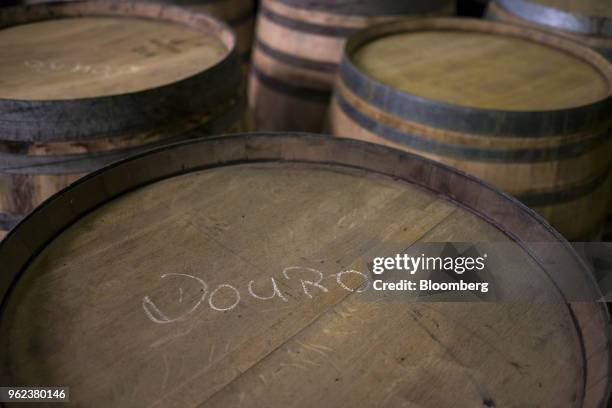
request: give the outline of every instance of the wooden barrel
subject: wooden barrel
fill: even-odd
[[[496,20],[525,25],[555,32],[557,34],[581,43],[598,51],[612,61],[612,3],[608,0],[491,0],[486,13],[487,19]]]
[[[402,16],[434,14],[453,14],[455,0],[418,0],[414,1],[378,0],[357,1],[263,0],[259,9],[249,88],[249,103],[254,113],[256,127],[260,130],[281,131],[285,130],[318,132],[322,130],[336,69],[341,58],[343,45],[347,36],[364,27],[377,22],[388,21]]]
[[[591,301],[571,302],[568,294],[578,288],[598,298],[599,294],[592,275],[568,244],[540,218],[517,201],[468,176],[424,158],[378,145],[320,135],[249,134],[191,141],[157,149],[87,176],[40,206],[0,244],[0,301],[0,384],[59,384],[70,387],[71,402],[77,406],[258,407],[442,406],[465,407],[486,406],[603,407],[610,382],[609,321],[604,304]],[[372,258],[422,242],[501,242],[513,249],[516,271],[489,269],[499,291],[514,292],[529,301],[519,302],[406,303],[382,292],[373,299],[367,269]],[[558,243],[555,258],[535,242]]]
[[[227,22],[235,31],[238,49],[243,63],[248,64],[250,56],[253,39],[253,34],[255,22],[256,7],[255,0],[151,0],[152,2],[183,6],[196,11],[203,11],[211,14]],[[21,0],[23,4],[36,4],[54,1],[68,1],[66,0]]]
[[[583,240],[600,233],[608,192],[606,177],[610,164],[611,145],[610,128],[612,117],[612,65],[596,52],[560,37],[518,26],[476,20],[443,18],[407,21],[377,26],[356,34],[347,44],[331,111],[331,128],[335,135],[359,138],[418,153],[473,174],[516,196],[543,216],[569,239]]]
[[[154,4],[97,1],[41,4],[0,9],[0,46],[2,57],[0,68],[0,230],[7,230],[45,198],[87,173],[120,158],[152,146],[194,136],[220,133],[240,129],[246,105],[234,35],[226,25],[205,14],[198,15],[178,8]]]

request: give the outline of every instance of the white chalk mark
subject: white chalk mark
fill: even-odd
[[[182,337],[188,334],[193,330],[196,325],[197,324],[192,324],[188,329],[160,339],[152,343],[151,343],[150,347],[152,348],[156,348],[162,345],[167,343],[172,340]]]
[[[253,289],[254,282],[252,279],[248,284],[248,290],[251,295],[252,296],[258,299],[263,300],[270,300],[277,296],[283,300],[284,302],[288,302],[288,300],[282,293],[279,289],[276,281],[273,277],[271,278],[270,278],[272,282],[272,286],[273,290],[272,295],[266,297],[256,294]]]
[[[220,311],[226,311],[231,310],[239,304],[240,300],[240,294],[238,290],[234,287],[228,284],[221,284],[210,294],[209,299],[209,305],[213,310]],[[235,302],[229,306],[224,308],[218,307],[213,304],[213,299],[215,295],[218,291],[223,288],[228,288],[234,291],[236,298]]]
[[[281,367],[285,367],[298,368],[303,370],[307,370],[308,369],[307,367],[300,364],[294,363],[285,363],[281,362],[280,365]]]
[[[167,383],[169,376],[169,366],[167,358],[167,356],[165,353],[161,355],[163,360],[164,366],[164,375],[161,388],[162,392],[166,390]]]
[[[214,346],[214,343],[211,347],[209,354],[209,358],[208,360],[209,364],[212,363],[214,355],[215,344]]]
[[[335,352],[335,350],[333,348],[321,345],[313,344],[311,344],[311,346],[319,349],[331,352]]]
[[[325,357],[326,358],[328,358],[328,354],[324,351],[333,352],[333,349],[327,347],[314,345],[315,344],[310,344],[304,343],[298,340],[296,340],[297,343],[302,346],[302,347],[317,353]]]
[[[184,320],[199,307],[204,300],[208,291],[208,285],[201,279],[191,275],[179,273],[170,273],[161,275],[161,279],[171,276],[178,276],[187,277],[196,280],[202,287],[202,295],[200,298],[189,311],[180,316],[175,318],[171,318],[165,315],[149,297],[150,296],[145,296],[143,299],[142,305],[146,315],[152,321],[159,324],[166,324]]]
[[[312,268],[296,266],[287,267],[283,270],[283,274],[286,279],[290,279],[288,273],[289,271],[300,270],[308,271],[316,274],[319,278],[315,281],[307,281],[300,279],[301,284],[304,292],[308,297],[313,298],[308,287],[316,287],[326,294],[329,290],[320,284],[324,277],[323,273],[320,271]]]
[[[65,67],[65,65],[57,61],[51,61],[49,65],[50,69],[53,71],[59,71],[64,69]]]
[[[180,286],[179,288],[179,303],[182,303],[183,299],[183,290]]]
[[[367,275],[361,272],[354,270],[344,270],[336,274],[336,280],[339,286],[348,291],[353,292],[362,293],[368,290],[371,283]],[[356,290],[350,287],[343,282],[341,277],[346,274],[357,274],[364,278],[364,283]]]
[[[168,323],[172,322],[172,319],[162,313],[156,305],[152,301],[147,295],[143,299],[143,307],[148,317],[153,321],[161,324]],[[159,316],[161,320],[153,316],[153,313],[149,309],[149,308]]]
[[[79,63],[78,63],[69,71],[73,73],[82,72],[88,73],[92,71],[92,67],[89,65],[83,65]]]
[[[291,357],[294,361],[298,361],[298,362],[314,366],[316,367],[320,367],[320,364],[308,359],[304,356],[299,353],[295,352],[291,350],[287,350],[287,352]]]
[[[263,374],[259,374],[259,377],[265,385],[267,385],[267,381],[264,375]]]
[[[106,79],[120,75],[138,73],[143,67],[136,65],[114,66],[106,64],[100,65],[90,65],[79,62],[66,62],[66,63],[55,60],[25,60],[24,63],[25,66],[34,70],[39,73],[67,72],[75,74],[83,74],[100,76]]]

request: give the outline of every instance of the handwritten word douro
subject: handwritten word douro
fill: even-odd
[[[240,304],[244,290],[251,297],[260,301],[269,301],[277,298],[283,302],[289,302],[288,297],[279,288],[278,281],[274,277],[270,277],[270,283],[265,289],[256,287],[255,281],[251,280],[241,292],[238,287],[225,283],[219,285],[214,288],[210,288],[207,282],[196,276],[184,273],[169,273],[161,275],[162,280],[171,277],[182,277],[193,281],[200,289],[199,296],[192,307],[178,317],[168,317],[148,295],[143,297],[142,306],[147,317],[153,322],[159,324],[168,324],[187,320],[199,309],[204,305],[214,311],[221,312],[229,311],[235,308]],[[332,277],[332,283],[337,285],[344,290],[351,292],[362,293],[369,289],[371,283],[367,275],[355,270],[346,270],[326,276],[320,271],[309,267],[292,266],[282,269],[283,279],[288,281],[294,279],[300,283],[302,291],[308,298],[312,299],[315,292],[328,293],[330,285],[327,280]],[[350,275],[358,275],[362,280],[362,285],[355,289],[347,284],[346,279]],[[304,278],[304,272],[312,277],[308,279]],[[224,303],[220,302],[220,295],[224,295]],[[182,288],[180,292],[182,297]]]

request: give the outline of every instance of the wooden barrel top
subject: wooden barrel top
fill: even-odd
[[[229,50],[213,32],[204,33],[200,30],[170,22],[118,17],[83,17],[79,18],[49,20],[0,29],[0,47],[3,57],[3,63],[0,67],[0,98],[28,100],[50,100],[98,97],[136,92],[177,82],[203,71],[218,63],[228,54]]]
[[[567,244],[526,207],[475,179],[424,158],[367,143],[312,135],[259,134],[226,137],[179,144],[150,152],[92,174],[50,199],[8,235],[0,246],[0,301],[0,383],[70,385],[72,402],[90,406],[317,406],[392,406],[410,402],[420,406],[595,406],[606,397],[609,381],[609,321],[603,306],[592,302],[567,304],[566,295],[577,285],[597,295],[595,281]],[[406,303],[369,300],[363,286],[369,258],[420,242],[504,242],[516,249],[522,273],[511,276],[495,271],[504,289],[519,292],[536,303]],[[546,264],[550,255],[530,242],[555,242],[568,248],[560,253],[563,264],[575,266],[573,279]]]
[[[598,53],[574,42],[544,32],[515,25],[468,19],[429,18],[392,22],[371,27],[352,36],[346,45],[340,71],[342,82],[352,93],[374,106],[401,118],[438,128],[475,134],[518,137],[558,136],[586,131],[608,120],[612,111],[612,65]]]
[[[599,101],[610,94],[610,81],[601,72],[587,62],[557,49],[520,38],[486,33],[455,30],[424,30],[415,32],[399,33],[377,38],[361,47],[352,57],[354,64],[372,78],[399,90],[433,100],[478,108],[508,110],[551,110],[584,105]]]
[[[155,3],[103,0],[46,3],[0,9],[0,50],[4,58],[0,68],[0,139],[15,141],[60,141],[109,136],[149,130],[204,114],[222,100],[240,99],[241,75],[235,37],[227,25],[205,13],[198,13],[178,7]]]

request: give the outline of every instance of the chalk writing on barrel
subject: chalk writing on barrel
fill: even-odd
[[[175,318],[171,318],[164,314],[148,296],[143,297],[142,305],[146,315],[152,321],[159,324],[166,324],[185,320],[189,315],[197,310],[202,302],[205,300],[208,290],[208,284],[199,278],[188,274],[180,273],[169,273],[161,275],[162,279],[173,276],[174,277],[186,277],[195,280],[201,287],[201,296],[195,304],[185,313]]]
[[[110,78],[121,75],[137,73],[143,69],[137,65],[114,66],[107,64],[87,64],[79,62],[62,62],[54,60],[27,60],[23,62],[25,66],[39,73],[67,73],[89,75],[106,78]]]
[[[241,301],[241,293],[237,287],[226,283],[217,286],[209,293],[209,285],[201,278],[185,273],[169,273],[161,276],[162,279],[172,276],[177,277],[185,277],[201,286],[201,296],[189,310],[177,317],[168,317],[149,296],[143,296],[142,305],[147,317],[154,323],[165,324],[183,321],[190,317],[205,301],[208,295],[208,305],[211,310],[218,312],[228,312],[237,307]],[[309,299],[313,299],[313,294],[316,290],[322,293],[328,293],[330,289],[321,283],[328,278],[333,278],[338,286],[346,291],[360,293],[367,291],[370,287],[371,283],[367,275],[355,270],[346,270],[326,276],[319,270],[307,267],[297,266],[291,266],[283,269],[282,274],[286,280],[299,279],[300,284],[303,292]],[[270,278],[271,289],[264,289],[261,284],[256,285],[254,280],[249,281],[247,285],[247,292],[252,298],[262,301],[270,301],[277,298],[284,302],[289,302],[288,298],[280,291],[276,278]],[[359,275],[363,280],[363,284],[355,289],[345,283],[344,277],[349,275]],[[183,289],[179,287],[180,301],[183,302]]]

